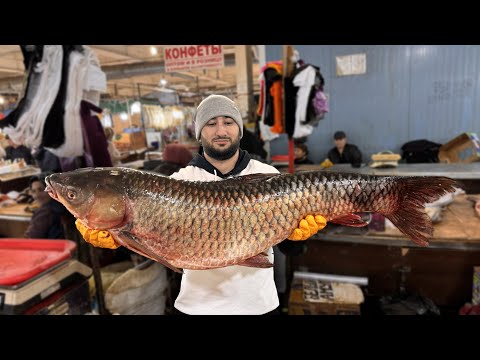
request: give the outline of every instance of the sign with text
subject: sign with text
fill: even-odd
[[[165,72],[180,71],[195,69],[220,68],[224,66],[223,45],[181,45],[183,46],[164,47]]]

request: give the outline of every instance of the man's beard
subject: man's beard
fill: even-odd
[[[225,160],[229,159],[234,156],[238,149],[239,149],[240,141],[240,136],[239,136],[236,141],[232,141],[231,145],[227,148],[220,150],[215,149],[214,147],[209,144],[202,138],[202,145],[205,153],[212,158],[218,160]],[[213,140],[219,140],[217,139],[219,138],[215,139]]]

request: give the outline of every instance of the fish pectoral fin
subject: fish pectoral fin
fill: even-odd
[[[169,263],[167,260],[149,250],[144,246],[140,243],[136,236],[127,231],[120,231],[116,236],[122,241],[122,245],[135,252],[150,259],[160,263],[165,266],[178,273],[184,273],[181,269],[177,268]]]
[[[329,222],[352,227],[361,227],[366,226],[369,224],[367,222],[363,221],[361,217],[359,215],[353,214],[350,214],[332,219]]]
[[[268,258],[265,253],[261,253],[257,255],[247,259],[241,262],[236,264],[236,265],[243,266],[261,268],[268,268],[273,267],[273,265],[268,259]]]

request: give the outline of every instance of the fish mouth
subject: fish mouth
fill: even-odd
[[[58,201],[59,201],[58,195],[53,186],[51,185],[49,177],[48,176],[45,180],[47,187],[46,185],[45,192],[46,192],[54,199]]]

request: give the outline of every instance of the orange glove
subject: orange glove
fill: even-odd
[[[298,228],[294,229],[294,230],[287,239],[297,241],[306,240],[315,234],[326,226],[327,222],[325,218],[320,215],[316,215],[315,217],[311,215],[307,215],[305,218],[300,221]]]
[[[121,246],[117,244],[109,232],[104,230],[95,230],[89,228],[85,225],[77,218],[75,224],[78,230],[83,236],[84,240],[96,247],[106,248],[111,249],[116,249]]]

